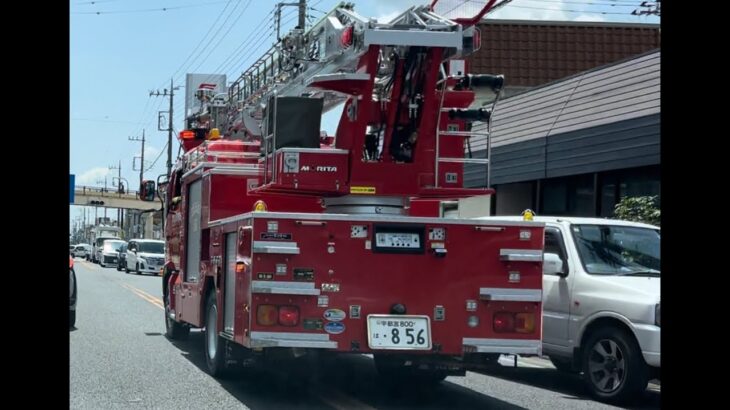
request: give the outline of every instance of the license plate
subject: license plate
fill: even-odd
[[[368,315],[367,321],[368,331],[368,341],[370,349],[420,350],[431,350],[430,318],[426,316],[400,315]]]

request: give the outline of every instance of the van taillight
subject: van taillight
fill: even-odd
[[[515,317],[513,313],[507,312],[499,312],[494,314],[493,319],[493,330],[497,333],[506,333],[515,331]]]
[[[279,324],[283,326],[297,326],[299,319],[299,311],[298,307],[294,306],[280,306],[278,316],[279,320]]]

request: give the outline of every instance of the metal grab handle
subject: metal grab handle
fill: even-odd
[[[503,227],[499,227],[483,226],[475,226],[475,230],[477,231],[488,232],[501,232],[505,230],[507,228]]]
[[[324,221],[306,221],[299,220],[295,221],[296,225],[307,226],[326,226],[326,222]]]

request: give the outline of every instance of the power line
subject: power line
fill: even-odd
[[[118,1],[120,0],[96,0],[98,1],[93,1],[79,2],[73,3],[79,5],[83,5],[87,4],[94,5],[98,3],[104,3]]]
[[[153,162],[152,163],[145,171],[149,171],[151,170],[162,155],[167,147],[168,143],[166,143],[164,147],[160,150],[160,152]]]
[[[207,59],[212,53],[219,46],[222,41],[230,32],[235,25],[240,19],[250,4],[252,0],[248,0],[246,4],[241,10],[239,14],[231,25],[228,29],[213,47],[210,48],[210,50],[206,56],[196,67],[193,71],[196,71]]]
[[[223,61],[214,72],[219,72],[222,66],[228,66],[231,62],[235,62],[235,58],[239,55],[245,50],[244,46],[251,41],[249,41],[253,36],[253,35],[258,33],[258,29],[265,23],[267,18],[273,13],[272,9],[262,20],[257,27],[256,27],[250,32],[248,36],[237,49],[241,51],[234,51],[233,55]],[[180,107],[184,104],[185,100],[180,100],[176,105],[176,111],[180,112],[179,111]],[[213,77],[208,77],[203,81],[207,81]]]
[[[198,61],[205,51],[209,48],[211,43],[216,39],[221,31],[226,25],[233,15],[233,13],[241,3],[236,3],[235,5],[229,12],[221,24],[217,25],[217,29],[213,35],[210,38],[205,46],[200,49],[194,59],[190,63],[184,71],[189,72],[195,70],[190,70],[190,67]],[[179,81],[179,78],[175,78],[175,81]],[[235,20],[232,24],[235,25]],[[205,59],[201,60],[205,62]],[[245,9],[248,5],[243,8]]]
[[[239,59],[241,55],[246,52],[246,46],[262,40],[264,35],[266,34],[266,31],[257,31],[262,25],[266,23],[266,19],[263,19],[256,28],[252,30],[247,39],[242,42],[241,46],[238,47],[239,51],[236,52],[231,56],[223,61],[214,71],[214,73],[223,72],[227,73],[228,68],[225,71],[221,68],[227,67],[232,67]],[[268,18],[273,11],[264,18]],[[249,54],[246,58],[250,57],[251,53],[249,51]],[[180,101],[179,105],[184,103],[184,101]],[[254,50],[260,49],[260,46],[255,49]],[[206,81],[211,78],[209,76]],[[256,34],[260,35],[253,37]]]
[[[590,10],[577,10],[554,8],[534,7],[526,6],[522,6],[510,5],[506,7],[510,7],[528,9],[542,10],[563,12],[586,13],[594,14],[611,15],[631,15],[627,12],[610,12]]]
[[[180,72],[188,61],[203,43],[203,42],[208,36],[212,31],[216,24],[221,18],[233,0],[229,0],[209,28],[205,35],[204,35],[196,46],[187,57],[180,66],[172,75],[173,79]]]
[[[635,9],[631,14],[640,16],[643,15],[655,15],[660,16],[660,7],[661,3],[660,0],[654,1],[644,1],[638,6],[646,8],[646,10]]]
[[[73,12],[70,14],[93,14],[97,15],[108,14],[121,14],[132,13],[155,12],[164,12],[174,10],[189,8],[199,7],[216,4],[220,4],[225,2],[228,0],[223,0],[225,1],[220,1],[204,3],[188,5],[165,7],[150,9],[117,10],[115,11],[101,11],[79,12]]]
[[[249,34],[236,49],[231,56],[223,60],[219,66],[212,72],[216,73],[220,72],[224,73],[235,72],[245,65],[252,55],[261,48],[264,44],[263,39],[270,38],[272,34],[266,37],[266,31],[258,31],[266,22],[269,17],[274,11],[273,9],[264,17],[256,27]],[[216,47],[228,33],[232,29],[232,25],[219,41]],[[177,105],[176,112],[180,112],[179,106],[185,103],[181,100]],[[247,46],[258,43],[259,45],[247,50]],[[297,10],[291,10],[290,13],[286,13],[285,17],[292,15]],[[322,0],[318,0],[311,6],[315,6],[322,2]],[[211,50],[203,61],[207,61],[207,57],[209,57],[213,50]],[[289,24],[294,18],[288,20],[283,25]],[[202,64],[201,63],[193,71],[197,70]],[[244,58],[240,57],[248,51]],[[241,18],[240,14],[236,21]],[[241,62],[237,65],[235,64]]]
[[[71,118],[72,121],[88,121],[97,122],[118,123],[136,124],[138,123],[133,121],[115,120],[100,119],[94,118]]]
[[[524,0],[526,1],[542,3],[557,3],[566,4],[589,5],[597,5],[613,7],[636,7],[636,3],[639,1],[633,1],[630,3],[618,3],[612,2],[608,3],[604,2],[587,0],[581,1],[557,0]]]

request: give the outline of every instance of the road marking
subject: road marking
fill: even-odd
[[[133,286],[124,283],[120,283],[121,286],[131,291],[144,300],[163,310],[164,310],[164,306],[161,299],[155,297]]]

